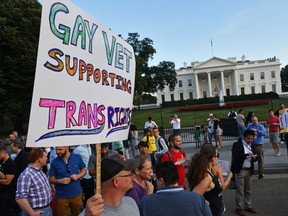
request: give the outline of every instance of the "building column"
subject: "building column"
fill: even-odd
[[[234,76],[233,91],[234,96],[235,95],[239,95],[238,86],[238,74],[236,68],[234,71]]]
[[[226,96],[225,88],[224,83],[224,71],[220,71],[221,79],[221,89],[223,96]]]
[[[211,72],[207,72],[208,80],[208,97],[212,97],[212,92],[211,89],[212,91],[211,84]]]
[[[198,99],[199,99],[199,84],[198,81],[199,83],[198,78],[198,74],[194,73],[195,77],[195,98]]]

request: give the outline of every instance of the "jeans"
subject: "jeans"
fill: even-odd
[[[49,207],[36,209],[33,211],[39,212],[40,210],[41,214],[39,215],[44,216],[52,216],[53,214],[52,215],[52,210],[50,206],[47,206]],[[23,210],[21,216],[30,216],[25,212]]]

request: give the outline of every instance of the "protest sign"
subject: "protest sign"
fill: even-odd
[[[230,172],[229,165],[229,161],[222,160],[218,160],[217,163],[217,165],[221,167],[223,176],[228,176],[229,172]]]
[[[53,0],[43,0],[41,23],[37,62],[33,94],[27,140],[27,147],[40,147],[74,145],[108,142],[127,139],[131,115],[133,98],[135,74],[135,59],[133,49],[129,44],[105,27],[99,22],[78,8],[68,0],[57,1]]]

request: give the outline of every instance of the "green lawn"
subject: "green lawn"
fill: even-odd
[[[132,122],[141,130],[150,115],[154,121],[158,124],[158,126],[162,125],[161,120],[161,115],[162,113],[163,124],[165,128],[171,127],[169,123],[170,117],[172,115],[175,113],[180,117],[181,121],[181,125],[182,127],[186,126],[205,125],[207,124],[207,120],[209,113],[213,113],[215,115],[219,118],[228,118],[227,116],[229,109],[208,110],[198,111],[175,112],[176,107],[172,108],[162,108],[143,110],[137,110],[133,111],[132,116]],[[244,116],[246,116],[249,111],[254,111],[255,115],[258,117],[259,121],[265,121],[268,114],[268,110],[272,108],[272,104],[267,104],[267,105],[244,107],[241,108],[244,110]],[[274,111],[276,111],[281,103],[283,103],[288,107],[286,103],[287,99],[283,98],[273,100]],[[236,111],[238,114],[238,107]]]

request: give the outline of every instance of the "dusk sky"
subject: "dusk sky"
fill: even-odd
[[[153,40],[156,53],[149,65],[157,65],[162,61],[171,61],[175,63],[176,69],[183,66],[184,61],[190,66],[192,61],[205,61],[212,57],[211,38],[213,43],[213,55],[221,58],[236,57],[239,61],[244,54],[248,60],[257,60],[271,58],[275,56],[280,59],[283,67],[288,64],[288,1],[282,0],[188,0],[148,0],[144,1],[126,0],[121,1],[117,0],[71,0],[74,4],[92,16],[101,23],[112,30],[115,34],[121,34],[124,39],[128,38],[128,33],[132,33],[137,32],[140,36],[140,40],[146,37]]]

